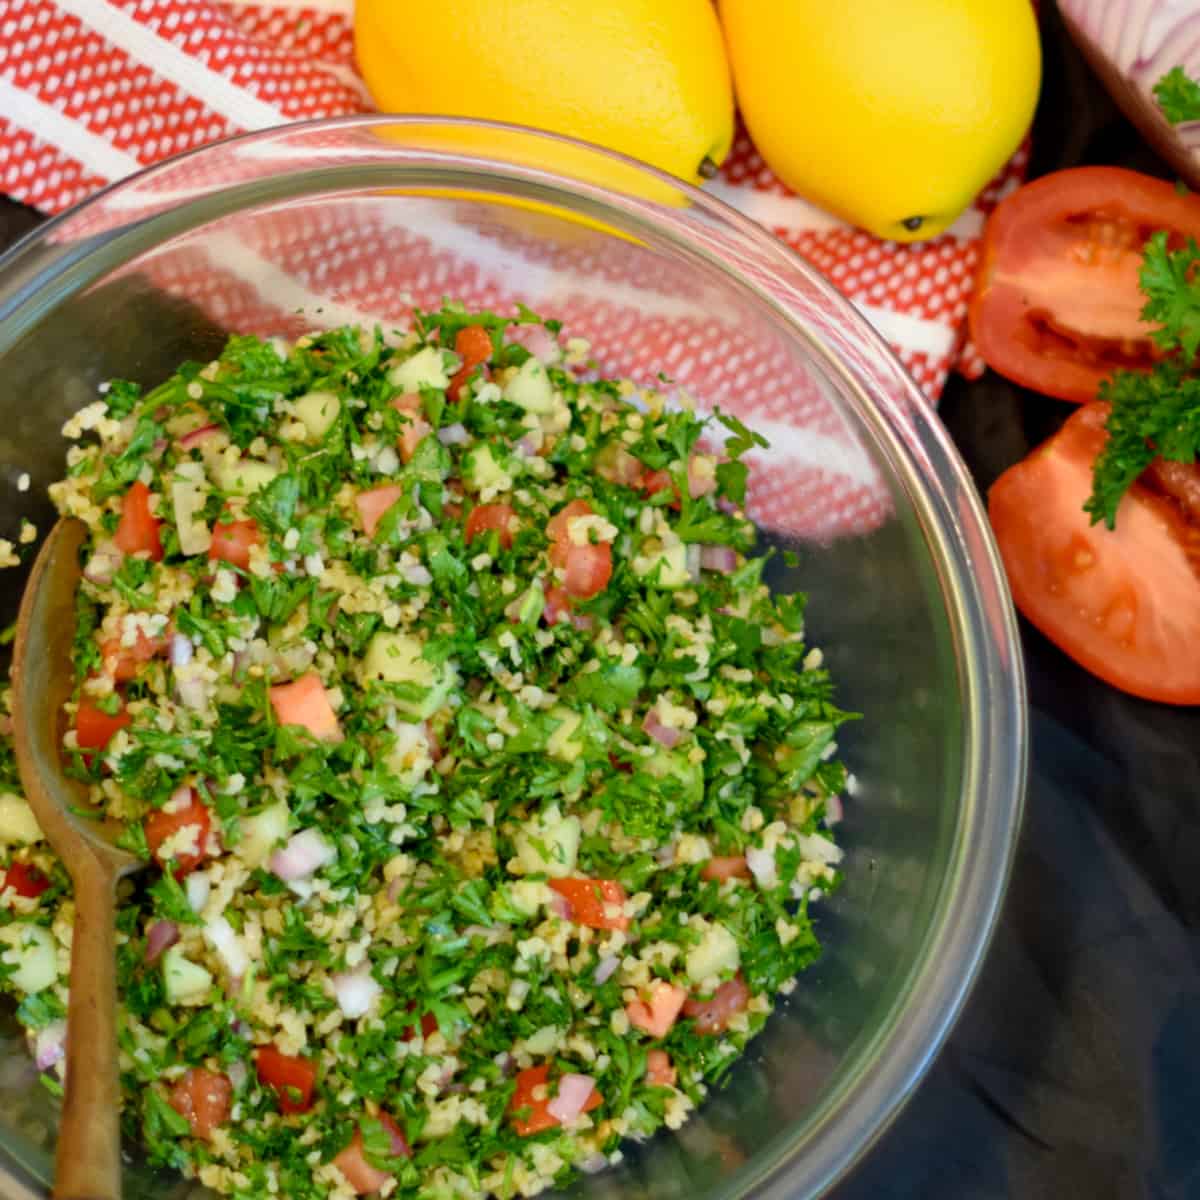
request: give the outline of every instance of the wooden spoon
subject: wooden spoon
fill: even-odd
[[[72,878],[76,906],[70,969],[65,1092],[57,1145],[54,1194],[55,1200],[121,1200],[121,1178],[115,948],[116,882],[145,864],[114,844],[121,827],[89,812],[86,789],[63,774],[61,742],[63,705],[74,687],[71,650],[75,629],[75,598],[81,575],[79,552],[88,530],[79,520],[65,519],[55,524],[36,558],[19,610],[12,677],[15,752],[26,797],[46,837]]]

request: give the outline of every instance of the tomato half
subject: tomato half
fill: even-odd
[[[225,1074],[202,1068],[191,1068],[171,1087],[167,1102],[189,1122],[193,1136],[206,1140],[210,1138],[214,1129],[224,1124],[230,1117],[233,1090],[231,1082]]]
[[[389,1173],[373,1166],[366,1157],[364,1138],[360,1127],[355,1132],[350,1143],[332,1160],[344,1176],[357,1195],[368,1195],[379,1190],[394,1177]],[[387,1113],[380,1111],[375,1119],[381,1124],[390,1141],[389,1153],[393,1157],[411,1157],[411,1151],[403,1133],[395,1122]]]
[[[285,1055],[273,1046],[260,1046],[255,1053],[256,1072],[260,1082],[277,1090],[280,1110],[285,1114],[306,1112],[312,1105],[312,1095],[316,1079],[316,1065],[310,1060],[299,1056]]]
[[[51,886],[50,882],[37,868],[23,862],[14,862],[0,872],[0,891],[11,887],[18,896],[29,899],[36,899]]]
[[[1177,704],[1200,704],[1200,527],[1189,522],[1179,501],[1154,487],[1150,472],[1129,489],[1118,510],[1115,530],[1092,524],[1081,508],[1090,494],[1093,461],[1106,442],[1107,404],[1093,403],[1074,413],[1059,432],[999,478],[989,492],[989,512],[1014,599],[1021,612],[1057,645],[1089,671],[1122,690],[1147,699]]]
[[[969,309],[970,335],[988,365],[1019,384],[1061,399],[1082,403],[1094,400],[1099,383],[1117,368],[1144,370],[1152,365],[1158,353],[1149,337],[1152,328],[1139,317],[1145,298],[1138,287],[1143,246],[1153,232],[1166,230],[1173,248],[1200,236],[1200,196],[1178,192],[1172,184],[1131,171],[1106,167],[1081,167],[1055,172],[1023,186],[999,204],[986,226],[976,287]]]
[[[591,515],[595,512],[586,501],[577,499],[571,501],[548,521],[547,532],[550,539],[549,557],[552,564],[561,569],[563,577],[562,587],[571,598],[589,599],[606,588],[612,575],[612,547],[606,542],[577,544],[570,538],[570,524],[573,519]]]
[[[697,1033],[707,1035],[715,1035],[724,1031],[733,1017],[745,1009],[750,999],[750,992],[740,974],[720,985],[709,999],[689,998],[682,1007],[683,1015],[692,1019]]]
[[[208,809],[193,791],[189,805],[183,808],[170,810],[160,808],[146,816],[144,830],[148,847],[152,856],[164,867],[174,863],[173,872],[176,878],[182,877],[197,867],[207,856],[206,846],[211,828],[211,819]],[[189,831],[186,837],[196,848],[179,851],[160,853],[165,843],[184,829]]]

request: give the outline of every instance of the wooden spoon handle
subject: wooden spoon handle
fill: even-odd
[[[75,873],[75,902],[77,907],[72,944],[67,1031],[65,1095],[58,1137],[54,1193],[55,1200],[121,1200],[121,1179],[115,945],[115,875],[94,860]]]

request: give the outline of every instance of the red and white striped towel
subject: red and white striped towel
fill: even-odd
[[[312,118],[371,111],[371,103],[353,66],[352,0],[0,0],[0,190],[46,212],[60,212],[108,183],[158,160],[231,134]],[[936,402],[951,366],[975,367],[963,344],[964,319],[986,213],[1022,178],[1027,154],[1021,150],[950,231],[932,242],[904,246],[880,241],[814,208],[787,189],[767,168],[742,130],[709,191],[768,228],[825,273],[882,333],[931,401]],[[488,277],[457,271],[438,247],[394,229],[327,230],[309,249],[296,240],[315,236],[303,220],[283,229],[246,231],[250,250],[270,264],[286,257],[291,272],[273,306],[275,317],[294,310],[294,299],[326,283],[331,264],[340,263],[339,301],[364,301],[380,263],[401,254],[430,291],[420,302],[436,302],[435,290],[448,288],[467,301],[496,302]],[[804,468],[762,473],[754,506],[767,521],[822,535],[871,527],[888,511],[888,501],[879,478],[831,439],[807,450]],[[586,326],[610,332],[614,371],[662,361],[670,349],[688,348],[691,364],[710,375],[750,370],[769,378],[768,363],[750,362],[729,333],[704,320],[622,321],[631,314],[590,295],[564,298],[563,318],[575,311]],[[240,329],[266,319],[260,276],[252,289],[245,282],[243,245],[228,263],[195,262],[189,276],[186,256],[164,265],[160,285],[197,299],[197,289],[207,292],[207,307]],[[807,437],[833,439],[833,427],[799,381],[757,389],[749,416],[770,422],[778,414]],[[378,287],[362,309],[383,316]],[[504,234],[483,230],[504,251]],[[681,378],[686,366],[667,364]],[[529,259],[536,248],[517,247]]]

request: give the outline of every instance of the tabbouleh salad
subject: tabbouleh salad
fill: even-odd
[[[68,706],[64,756],[149,868],[120,885],[118,949],[124,1129],[151,1157],[231,1197],[520,1196],[620,1160],[622,1142],[676,1127],[722,1078],[818,949],[807,906],[839,881],[833,826],[848,775],[834,757],[839,711],[820,652],[804,645],[804,597],[770,595],[744,505],[746,450],[760,440],[732,417],[665,408],[663,394],[599,376],[585,346],[527,311],[507,319],[450,305],[399,333],[340,328],[294,341],[233,336],[215,362],[187,364],[150,392],[119,381],[69,422],[68,478],[51,488],[58,509],[90,527],[74,644],[77,696]],[[69,882],[22,797],[8,737],[0,738],[0,988],[14,996],[46,1087],[60,1090],[73,903]]]

